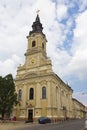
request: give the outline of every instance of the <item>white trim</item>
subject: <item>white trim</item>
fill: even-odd
[[[52,118],[51,114],[50,116],[48,115],[47,115],[47,117]]]
[[[21,118],[25,118],[25,114],[24,116],[18,116]]]
[[[35,118],[39,117],[38,118],[42,116],[34,116]]]

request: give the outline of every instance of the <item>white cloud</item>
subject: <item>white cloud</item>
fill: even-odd
[[[78,0],[80,1],[76,0],[56,0],[58,4],[62,4],[66,5],[71,8],[73,8],[77,6],[78,6],[80,12],[83,11],[85,11],[83,10],[87,8],[87,0]]]
[[[84,13],[79,14],[76,20],[76,29],[74,30],[74,34],[75,38],[80,38],[80,37],[83,38],[84,36],[84,39],[87,34],[86,22],[87,16],[87,10],[83,12]],[[78,40],[79,40],[80,39],[78,39]],[[84,44],[84,43],[83,42],[83,44]]]
[[[87,75],[87,30],[86,23],[87,15],[87,11],[84,12],[78,15],[78,17],[76,19],[76,26],[74,30],[74,35],[71,48],[70,53],[67,50],[63,49],[57,49],[57,47],[58,43],[54,48],[55,48],[52,54],[54,55],[52,57],[53,61],[54,67],[53,67],[55,72],[63,77],[66,76],[73,75],[77,77],[78,79],[82,80],[86,79]],[[70,18],[69,21],[68,20],[67,25],[68,27],[64,28],[67,29],[69,32],[69,27],[71,27],[71,26],[73,23],[72,22]],[[62,35],[64,33],[60,33],[62,37]],[[61,27],[60,29],[62,30]]]
[[[76,28],[74,30],[74,38],[72,46],[72,51],[71,49],[72,53],[72,58],[69,64],[68,65],[69,71],[70,73],[74,73],[75,75],[81,79],[85,79],[87,76],[87,30],[86,23],[87,15],[87,11],[84,12],[77,17],[76,22]]]
[[[56,51],[55,49],[53,56],[54,56],[53,59],[53,69],[55,72],[56,73],[61,76],[64,77],[66,74],[67,76],[67,68],[66,70],[67,65],[70,60],[70,58],[71,58],[67,52],[68,51],[58,49]]]
[[[79,0],[79,3],[77,0],[77,2],[79,6],[79,11],[84,11],[85,8],[87,8],[87,0]]]
[[[14,75],[16,74],[16,69],[18,68],[16,68],[21,62],[22,64],[22,59],[19,58],[21,57],[19,57],[15,54],[14,56],[13,54],[11,58],[4,61],[0,61],[0,66],[1,70],[0,68],[0,74],[5,76],[6,74],[10,73]]]
[[[67,6],[63,4],[59,4],[57,7],[57,17],[59,21],[63,20],[63,19],[67,18],[68,14],[67,10]]]

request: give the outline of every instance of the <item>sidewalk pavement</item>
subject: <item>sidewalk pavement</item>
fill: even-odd
[[[25,122],[21,122],[13,121],[10,121],[6,122],[0,122],[0,129],[5,130],[15,130],[19,128],[23,128],[27,126],[26,125]]]

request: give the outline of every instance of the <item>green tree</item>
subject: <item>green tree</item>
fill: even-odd
[[[11,113],[14,106],[15,104],[16,106],[18,102],[17,99],[17,95],[15,91],[15,86],[13,78],[11,74],[6,75],[5,77],[1,77],[0,75],[0,114],[2,115],[2,119],[4,119],[4,115],[7,114],[11,115],[9,114]]]

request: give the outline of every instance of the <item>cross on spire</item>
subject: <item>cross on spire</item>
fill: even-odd
[[[40,10],[37,10],[36,12],[38,16],[40,11]]]

